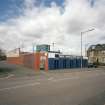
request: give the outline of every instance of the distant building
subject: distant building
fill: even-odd
[[[88,58],[89,62],[90,63],[94,63],[105,64],[105,44],[99,44],[95,45],[91,45],[88,50],[87,53]]]
[[[6,53],[7,57],[19,57],[20,53],[20,48],[15,48],[17,49],[14,49]]]

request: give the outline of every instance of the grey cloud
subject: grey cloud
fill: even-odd
[[[69,21],[68,22],[67,33],[74,34],[74,35],[78,35],[84,28],[84,22],[81,20],[73,19]]]
[[[102,32],[103,29],[104,31],[105,25],[105,14],[104,5],[105,1],[104,0],[96,1],[94,7],[91,7],[87,1],[89,0],[66,0],[64,4],[65,4],[65,7],[62,15],[60,7],[52,5],[52,7],[42,7],[44,6],[37,7],[33,6],[33,0],[25,0],[25,3],[21,11],[23,11],[22,12],[21,16],[15,17],[12,18],[0,25],[0,39],[6,40],[4,44],[7,49],[10,48],[14,48],[18,46],[23,42],[25,45],[29,43],[30,44],[34,42],[39,43],[52,43],[53,41],[57,43],[57,45],[66,50],[67,50],[67,48],[74,52],[71,53],[81,54],[80,53],[80,32],[94,27],[96,29],[94,32],[88,33],[89,37],[87,37],[88,42],[94,43],[95,40],[104,40],[104,35],[105,31]],[[99,35],[100,33],[100,37]]]

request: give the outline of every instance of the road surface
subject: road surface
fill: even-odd
[[[44,73],[38,76],[39,77],[15,78],[8,78],[0,79],[0,105],[104,105],[105,103],[105,71],[103,70],[94,70],[90,71],[74,72],[55,73],[57,72],[51,73]]]

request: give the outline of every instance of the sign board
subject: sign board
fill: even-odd
[[[46,52],[50,51],[50,45],[42,44],[43,45],[38,45],[36,46],[36,50],[37,52],[41,52],[45,51]]]

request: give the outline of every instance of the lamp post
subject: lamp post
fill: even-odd
[[[82,40],[83,34],[91,31],[96,30],[94,28],[92,29],[90,29],[86,31],[81,32],[81,70],[82,68],[82,61],[83,57],[82,50]]]

